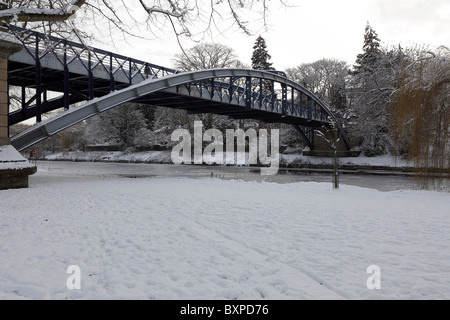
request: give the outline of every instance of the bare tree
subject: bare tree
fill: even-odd
[[[246,66],[240,61],[232,48],[219,43],[203,43],[195,46],[176,55],[174,59],[174,67],[183,71],[189,71],[219,68],[242,68]],[[226,117],[215,115],[209,113],[207,114],[199,114],[198,117],[202,120],[206,130],[212,128],[213,126],[220,127],[219,123],[227,122],[228,118]],[[174,110],[171,112],[181,112],[185,113],[187,111],[179,110]]]
[[[120,30],[125,38],[131,37],[140,37],[149,31],[154,37],[160,35],[163,30],[170,29],[176,36],[180,43],[182,37],[194,38],[198,39],[214,29],[221,31],[234,27],[246,34],[252,34],[251,25],[256,21],[248,22],[245,17],[250,13],[258,13],[265,27],[269,10],[269,1],[253,0],[202,1],[196,0],[57,0],[1,0],[0,5],[0,23],[11,23],[30,28],[39,27],[45,27],[53,32],[67,35],[74,34],[82,40],[91,27],[98,32],[103,29],[107,30],[113,40],[118,36],[114,31]],[[76,15],[77,19],[68,19]]]
[[[318,96],[322,100],[336,109],[342,109],[346,107],[345,93],[346,78],[348,74],[348,66],[346,62],[333,59],[323,59],[310,63],[306,63],[294,68],[287,69],[286,72],[289,78],[297,82]]]
[[[238,58],[233,49],[220,43],[201,43],[185,51],[185,54],[177,54],[173,60],[175,68],[184,71],[190,71],[217,68],[241,68],[245,66]]]

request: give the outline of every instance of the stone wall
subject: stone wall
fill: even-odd
[[[8,72],[7,65],[8,67],[8,58],[2,57],[3,51],[0,55],[0,145],[4,145],[9,144],[8,129],[8,84],[7,80]]]
[[[30,163],[18,153],[10,143],[8,117],[9,110],[8,83],[8,58],[13,54],[21,50],[23,45],[17,43],[14,37],[0,30],[0,190],[15,188],[24,188],[28,187],[28,176],[36,172],[36,167]]]

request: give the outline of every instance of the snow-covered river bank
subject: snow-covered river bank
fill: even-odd
[[[331,188],[332,174],[328,172],[321,173],[300,169],[296,169],[280,168],[278,175],[262,176],[258,168],[248,167],[193,165],[156,164],[136,163],[98,162],[44,161],[38,161],[38,169],[43,175],[30,176],[30,183],[39,183],[41,176],[60,176],[110,178],[114,177],[135,178],[165,177],[188,178],[215,178],[225,180],[237,180],[263,182],[289,183],[300,182],[329,182]],[[340,184],[372,188],[383,191],[389,191],[405,189],[418,189],[417,182],[412,176],[390,176],[341,174],[339,179]]]
[[[0,299],[341,299],[450,299],[450,194],[445,192],[415,190],[399,178],[356,176],[342,176],[340,190],[333,190],[329,176],[285,174],[263,178],[250,168],[214,167],[106,163],[38,162],[38,173],[30,178],[30,189],[0,191]],[[80,289],[70,289],[66,284],[73,275],[66,272],[69,266],[79,266]],[[381,289],[369,288],[378,281]]]

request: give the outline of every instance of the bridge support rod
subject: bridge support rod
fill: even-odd
[[[305,132],[299,125],[293,125],[293,126],[300,135],[304,141],[311,150],[314,149],[314,130],[312,127],[309,132]]]
[[[41,64],[39,56],[39,38],[36,38],[36,44],[35,42],[36,48],[35,48],[36,70],[36,122],[41,122],[42,120],[42,96],[41,98],[42,90],[42,83],[41,68]]]
[[[64,109],[68,111],[70,103],[69,94],[70,96],[69,87],[69,72],[67,60],[67,40],[64,40],[64,54],[63,58],[64,64]]]

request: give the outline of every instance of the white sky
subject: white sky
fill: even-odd
[[[376,30],[382,42],[386,45],[396,45],[400,43],[404,46],[415,44],[425,44],[435,47],[442,45],[450,47],[450,1],[445,0],[290,0],[291,8],[284,8],[275,0],[270,0],[271,13],[268,19],[269,30],[258,32],[261,22],[249,20],[249,26],[256,30],[255,36],[246,36],[233,29],[214,35],[214,41],[233,47],[241,61],[250,65],[250,61],[256,37],[260,34],[265,38],[275,68],[281,70],[325,58],[336,58],[353,64],[357,54],[362,51],[364,30],[367,22]],[[159,39],[149,41],[131,40],[130,45],[120,44],[119,48],[105,47],[118,53],[169,67],[172,67],[172,57],[180,51],[174,36],[168,33]],[[188,48],[196,44],[185,41],[184,46]],[[209,37],[205,41],[212,41]]]

